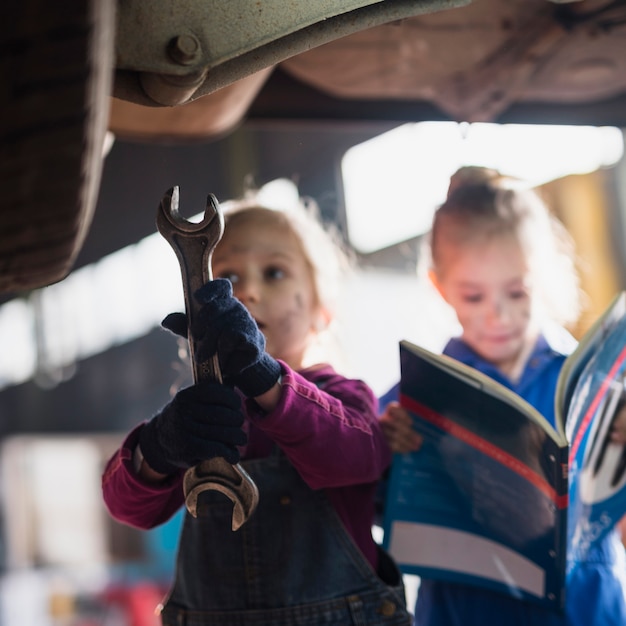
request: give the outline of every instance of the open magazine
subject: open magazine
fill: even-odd
[[[483,374],[447,356],[436,354],[403,340],[400,344],[401,373],[400,402],[413,416],[415,429],[424,437],[419,452],[395,456],[389,478],[384,523],[384,545],[405,573],[481,586],[556,609],[564,608],[567,554],[575,540],[580,550],[599,537],[594,525],[601,518],[609,527],[626,512],[626,461],[607,443],[605,436],[621,394],[626,363],[626,294],[620,294],[584,337],[562,368],[556,395],[557,419],[556,429],[523,398]],[[579,520],[568,520],[568,498],[575,500]],[[591,479],[585,469],[598,466],[598,457],[607,463]],[[607,489],[605,477],[609,474],[618,479]],[[576,470],[568,480],[569,461]]]

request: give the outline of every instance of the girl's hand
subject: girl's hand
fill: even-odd
[[[397,402],[391,402],[386,406],[384,411],[379,417],[380,423],[387,442],[393,452],[400,453],[406,453],[418,450],[421,446],[423,437],[413,429],[411,415]]]
[[[241,408],[241,400],[236,390],[220,384],[207,382],[190,386],[179,391],[173,399],[159,413],[143,426],[139,436],[139,446],[146,462],[151,469],[162,475],[171,474],[182,468],[186,469],[206,459],[222,457],[232,464],[239,462],[239,452],[237,447],[246,444],[247,437],[243,429],[244,417]]]
[[[611,440],[615,443],[626,444],[626,402],[621,402],[615,416],[611,429]]]
[[[218,278],[208,282],[194,294],[195,299],[202,305],[191,329],[196,349],[195,357],[201,362],[209,360],[213,355],[217,355],[224,383],[238,388],[246,397],[257,397],[263,395],[275,386],[281,374],[281,365],[265,351],[265,338],[247,309],[233,294],[232,285],[227,279]],[[167,316],[162,322],[162,326],[177,335],[186,336],[187,318],[185,314],[174,313]]]

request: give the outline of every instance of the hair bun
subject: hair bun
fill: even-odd
[[[461,187],[471,185],[478,185],[490,183],[497,183],[509,179],[497,170],[491,168],[480,166],[464,166],[460,168],[451,176],[447,193],[448,198]]]

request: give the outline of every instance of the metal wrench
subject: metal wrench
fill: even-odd
[[[195,382],[222,380],[217,355],[200,364],[195,357],[195,346],[191,332],[192,322],[201,305],[193,298],[193,294],[208,281],[212,280],[211,265],[211,256],[223,233],[224,223],[218,202],[213,194],[209,194],[203,220],[198,223],[190,222],[179,214],[179,187],[173,187],[166,192],[161,201],[157,216],[157,228],[175,251],[180,265],[188,325],[189,353]],[[227,496],[233,503],[232,529],[236,530],[244,524],[255,509],[259,499],[258,490],[254,482],[240,464],[232,465],[220,456],[204,461],[186,471],[183,483],[186,507],[193,516],[197,518],[197,500],[200,493],[206,490],[217,490]]]

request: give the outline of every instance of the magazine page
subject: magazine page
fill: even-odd
[[[615,524],[626,512],[626,446],[610,441],[610,431],[615,417],[624,407],[626,400],[626,317],[623,317],[615,326],[581,374],[573,395],[567,423],[567,432],[571,439],[570,460],[570,509],[568,527],[568,547],[571,557],[582,561],[591,547],[602,540]]]
[[[559,609],[563,605],[567,493],[567,443],[556,441],[535,416],[536,411],[519,398],[512,403],[492,394],[436,365],[437,360],[424,358],[423,350],[406,342],[401,343],[401,403],[413,416],[415,429],[424,437],[422,448],[412,454],[395,455],[389,481],[384,524],[384,545],[405,573],[478,585]]]

